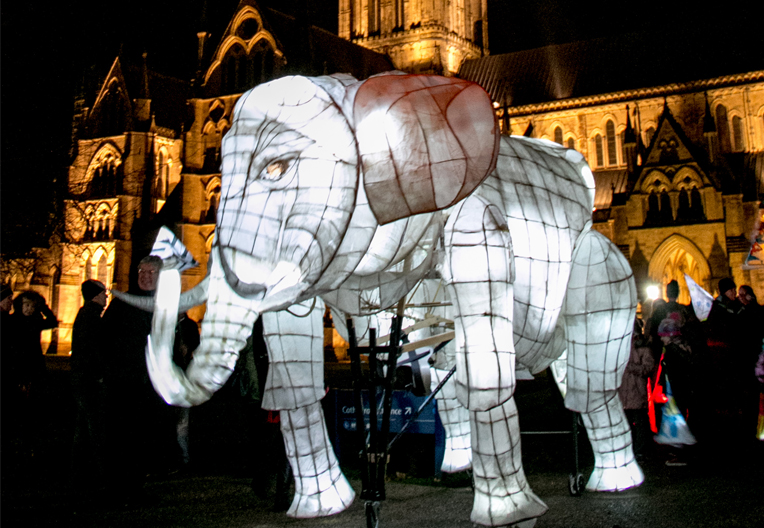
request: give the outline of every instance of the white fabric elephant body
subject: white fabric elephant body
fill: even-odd
[[[582,155],[544,140],[499,136],[491,104],[482,89],[464,81],[428,76],[389,75],[358,82],[348,77],[284,78],[255,88],[238,101],[232,127],[223,142],[222,189],[202,342],[186,375],[156,359],[151,379],[165,399],[180,406],[200,403],[225,382],[256,316],[262,314],[271,363],[263,407],[282,411],[282,428],[298,491],[288,515],[310,517],[341,512],[353,499],[353,492],[340,471],[326,433],[319,401],[324,394],[321,301],[348,315],[362,316],[396,302],[426,276],[441,278],[451,302],[455,327],[456,378],[453,390],[459,403],[469,411],[475,487],[472,521],[489,527],[531,522],[547,508],[530,490],[522,470],[517,413],[513,398],[518,363],[535,373],[567,353],[567,407],[582,412],[595,451],[596,467],[588,486],[592,489],[621,489],[642,483],[642,475],[632,456],[629,431],[616,392],[629,352],[636,297],[631,270],[618,248],[591,228],[594,181]],[[156,312],[153,352],[167,353],[160,312]]]

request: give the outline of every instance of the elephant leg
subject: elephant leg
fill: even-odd
[[[620,250],[602,235],[594,231],[589,231],[580,237],[573,256],[573,264],[564,308],[567,342],[567,391],[565,402],[567,408],[581,413],[595,456],[595,469],[586,486],[588,490],[615,491],[637,486],[643,482],[644,476],[634,458],[630,428],[617,393],[630,352],[632,333],[636,304],[636,291],[631,270]]]
[[[473,466],[475,486],[475,496],[471,520],[478,524],[489,526],[519,525],[524,527],[533,525],[530,521],[544,514],[548,508],[531,490],[523,470],[517,409],[513,397],[500,406],[487,411],[470,411],[470,423],[472,430]],[[528,524],[521,524],[524,520]]]
[[[456,395],[460,402],[470,410],[470,417],[475,493],[471,521],[488,526],[503,526],[522,522],[526,526],[533,524],[533,519],[543,514],[548,508],[530,489],[522,469],[519,428],[516,407],[512,396],[515,386],[515,354],[512,323],[514,271],[510,237],[506,223],[497,208],[488,204],[480,197],[470,196],[457,208],[447,222],[444,237],[445,254],[441,272],[454,307],[456,358]]]
[[[456,397],[454,379],[449,379],[436,395],[438,413],[445,431],[446,438],[444,455],[441,470],[446,473],[455,473],[472,468],[472,454],[469,412],[459,402]],[[441,381],[448,373],[448,371],[431,368],[431,387],[433,391]]]
[[[281,411],[281,428],[285,443],[287,456],[295,479],[295,497],[287,513],[291,517],[306,518],[331,515],[346,509],[353,501],[355,494],[341,471],[328,436],[320,401],[324,395],[323,358],[323,303],[318,299],[311,312],[312,300],[292,307],[287,311],[263,314],[263,333],[268,349],[270,363],[262,405],[264,409]]]
[[[329,439],[320,401],[306,407],[281,412],[281,428],[285,443],[287,456],[295,476],[295,496],[287,514],[292,517],[301,518],[308,518],[332,515],[345,510],[353,501],[355,494],[342,472]]]

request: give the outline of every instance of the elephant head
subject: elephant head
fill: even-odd
[[[152,344],[153,354],[161,353],[163,360],[149,359],[155,387],[170,404],[191,405],[203,402],[226,381],[259,313],[281,309],[320,293],[315,286],[322,281],[337,285],[352,274],[378,226],[449,207],[471,193],[494,168],[498,153],[499,135],[489,97],[479,86],[465,81],[434,76],[407,75],[396,72],[359,82],[345,75],[314,78],[286,77],[253,88],[236,103],[231,128],[222,141],[221,195],[208,286],[207,312],[202,327],[202,342],[186,375],[170,366],[172,307],[156,311]],[[160,282],[156,307],[165,302],[170,280]]]

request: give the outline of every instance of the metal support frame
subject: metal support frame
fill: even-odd
[[[367,528],[378,528],[380,501],[385,500],[385,480],[389,446],[387,440],[389,434],[393,387],[398,358],[402,351],[400,343],[401,337],[402,318],[396,316],[392,321],[389,346],[376,346],[376,329],[370,329],[369,347],[358,347],[352,318],[347,320],[350,347],[348,351],[351,358],[351,370],[353,377],[356,423],[359,438],[362,467],[361,471],[362,487],[361,498],[365,500]],[[369,426],[368,431],[365,426],[362,392],[365,388],[369,393]],[[368,377],[364,378],[360,357],[362,353],[368,353],[369,365]],[[378,426],[378,416],[379,402],[382,410],[381,427]],[[384,359],[379,355],[387,355]]]

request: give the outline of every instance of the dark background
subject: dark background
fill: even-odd
[[[66,180],[74,90],[87,67],[107,68],[122,47],[124,51],[138,55],[145,49],[153,66],[183,78],[190,78],[196,51],[196,36],[203,4],[233,13],[239,0],[138,0],[110,3],[94,0],[74,0],[65,3],[5,2],[1,5],[0,119],[1,125],[0,183],[2,250],[7,253],[20,238],[6,236],[23,228],[25,243],[46,245],[44,235],[54,203],[63,196],[61,189]],[[596,0],[573,2],[560,0],[530,1],[488,0],[490,53],[495,54],[635,31],[652,31],[645,45],[664,33],[680,33],[696,39],[718,38],[725,33],[736,39],[749,33],[761,35],[761,2],[740,2],[726,6],[667,0],[657,7],[637,3]],[[337,33],[338,0],[264,0],[259,3],[292,14],[307,16],[311,22]],[[764,53],[762,45],[751,53]]]

